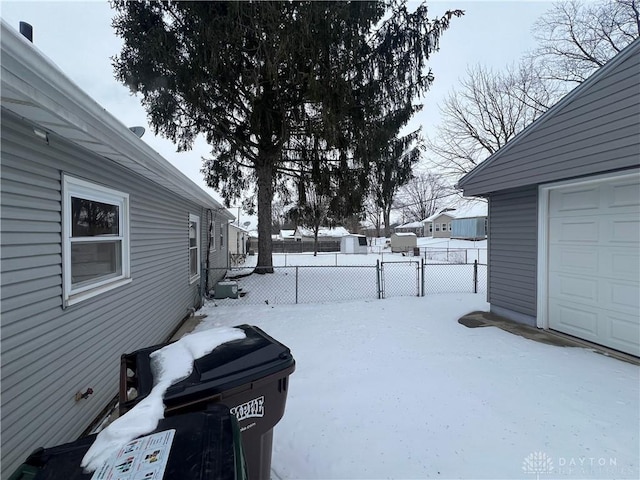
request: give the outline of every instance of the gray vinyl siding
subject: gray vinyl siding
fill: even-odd
[[[531,316],[536,316],[537,262],[537,186],[531,186],[523,189],[505,191],[492,194],[489,199],[489,275],[488,300],[492,305]]]
[[[634,167],[638,165],[640,154],[640,44],[637,40],[620,61],[614,59],[611,66],[607,65],[590,84],[585,84],[555,110],[551,110],[530,131],[514,141],[487,163],[461,182],[465,195],[477,195],[532,184],[537,184]]]
[[[2,235],[1,346],[2,478],[6,478],[33,449],[75,440],[117,393],[120,354],[166,340],[191,308],[199,306],[199,282],[189,283],[188,225],[189,213],[200,215],[203,227],[202,246],[206,245],[204,225],[206,209],[152,183],[138,175],[53,135],[48,145],[33,135],[32,126],[2,110],[2,134],[1,223]],[[62,264],[62,173],[104,185],[129,194],[130,216],[130,258],[132,282],[63,309]],[[94,392],[90,398],[76,403],[74,396],[77,391],[85,391],[90,386]],[[214,261],[226,263],[226,254],[218,250]]]

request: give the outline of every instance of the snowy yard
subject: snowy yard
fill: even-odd
[[[166,364],[158,369],[167,380],[158,382],[150,396],[102,431],[84,462],[97,468],[108,454],[136,436],[152,430],[150,415],[161,417],[163,389],[182,376],[194,359],[239,333],[236,329],[222,328],[246,323],[256,325],[292,349],[297,369],[291,376],[285,415],[274,430],[272,479],[353,479],[404,478],[577,479],[639,478],[640,414],[640,384],[639,367],[582,348],[550,346],[491,327],[467,328],[456,321],[467,312],[488,309],[484,294],[451,293],[426,296],[289,305],[278,303],[245,304],[242,300],[209,301],[198,313],[207,315],[193,334],[157,352]],[[337,281],[326,274],[340,270],[321,267],[309,269],[310,282],[320,287]],[[278,278],[278,274],[249,276],[256,291],[266,291]]]
[[[457,323],[458,318],[469,311],[487,309],[484,294],[443,294],[437,295],[327,304],[285,305],[207,305],[199,312],[209,315],[197,330],[248,323],[256,325],[291,348],[298,366],[292,376],[285,415],[275,429],[272,467],[276,479],[463,478],[639,478],[639,368],[585,349],[544,345],[491,327],[469,329]],[[259,276],[267,283],[271,275]]]
[[[230,277],[236,279],[243,298],[236,300],[216,299],[217,305],[272,304],[316,303],[342,301],[377,299],[380,291],[386,298],[397,296],[417,296],[423,293],[421,264],[425,261],[424,280],[424,294],[467,292],[486,292],[486,241],[477,242],[460,240],[421,238],[417,241],[421,249],[421,256],[405,255],[401,253],[391,253],[388,248],[384,249],[385,239],[376,239],[378,243],[370,248],[379,253],[358,254],[320,253],[316,256],[311,253],[273,254],[274,274],[269,276],[269,281],[265,283],[260,275],[242,276],[251,272],[256,264],[257,256],[248,256],[243,266],[230,272]],[[474,261],[479,259],[478,280],[474,287]],[[464,258],[469,263],[461,264],[455,259]],[[452,258],[450,262],[444,261],[448,257]],[[378,277],[377,265],[381,269]]]

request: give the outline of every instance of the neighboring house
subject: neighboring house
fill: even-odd
[[[640,155],[640,40],[636,40],[493,155],[461,180],[459,184],[465,195],[482,196],[489,199],[489,252],[488,295],[491,311],[511,319],[546,329],[552,329],[630,354],[640,356]]]
[[[400,225],[394,228],[396,233],[413,233],[417,236],[422,237],[424,233],[424,229],[425,225],[423,221],[415,221],[417,222],[412,222]]]
[[[288,241],[295,241],[295,236],[294,238],[295,230],[285,229],[281,229],[279,235],[279,240]]]
[[[485,239],[487,235],[488,219],[488,205],[486,201],[467,202],[456,209],[453,213],[455,218],[451,221],[451,238],[469,240],[478,240]]]
[[[320,227],[318,234],[318,242],[340,242],[342,237],[351,234],[343,227],[328,228],[326,227]],[[314,241],[314,233],[311,228],[297,227],[293,235],[296,241]]]
[[[249,248],[250,231],[234,222],[228,224],[229,234],[229,244],[228,249],[230,255],[247,255]]]
[[[448,238],[451,236],[452,222],[455,217],[452,211],[453,209],[448,208],[440,211],[429,217],[422,222],[424,225],[424,236],[438,238]]]
[[[70,79],[3,20],[1,24],[1,242],[1,346],[2,478],[6,478],[38,446],[48,447],[77,439],[117,394],[121,354],[164,341],[201,302],[199,287],[204,275],[200,265],[208,259],[211,266],[227,266],[226,226],[232,215],[76,86]],[[76,400],[76,394],[90,388],[94,391],[87,399]],[[209,222],[213,222],[214,235],[207,253]]]

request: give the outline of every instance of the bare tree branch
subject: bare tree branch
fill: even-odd
[[[557,2],[534,26],[534,36],[541,45],[528,56],[542,63],[545,70],[545,77],[572,83],[580,83],[640,35],[640,13],[639,0],[601,0],[594,2],[585,2],[577,0]]]
[[[494,153],[539,116],[560,97],[561,90],[556,82],[543,82],[536,64],[530,61],[510,67],[503,73],[497,73],[480,65],[469,69],[459,88],[450,93],[441,107],[442,121],[433,137],[427,140],[427,147],[431,154],[431,162],[445,174],[457,178],[467,173],[487,157]]]

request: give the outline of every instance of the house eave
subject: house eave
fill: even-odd
[[[1,20],[1,102],[2,108],[23,118],[82,147],[141,175],[153,182],[166,188],[184,198],[218,211],[229,220],[236,218],[196,184],[138,137],[82,90],[36,47],[5,22]]]
[[[496,152],[485,160],[471,171],[458,180],[455,187],[464,191],[464,195],[483,197],[487,197],[495,188],[490,190],[486,189],[482,184],[477,184],[470,187],[464,187],[480,173],[489,168],[500,158],[502,157],[529,135],[543,127],[548,120],[579,96],[592,85],[611,72],[616,66],[625,61],[633,55],[640,53],[640,39],[636,39],[582,83],[568,93],[559,101],[545,112],[537,119],[526,127]],[[524,186],[525,184],[514,186]]]

